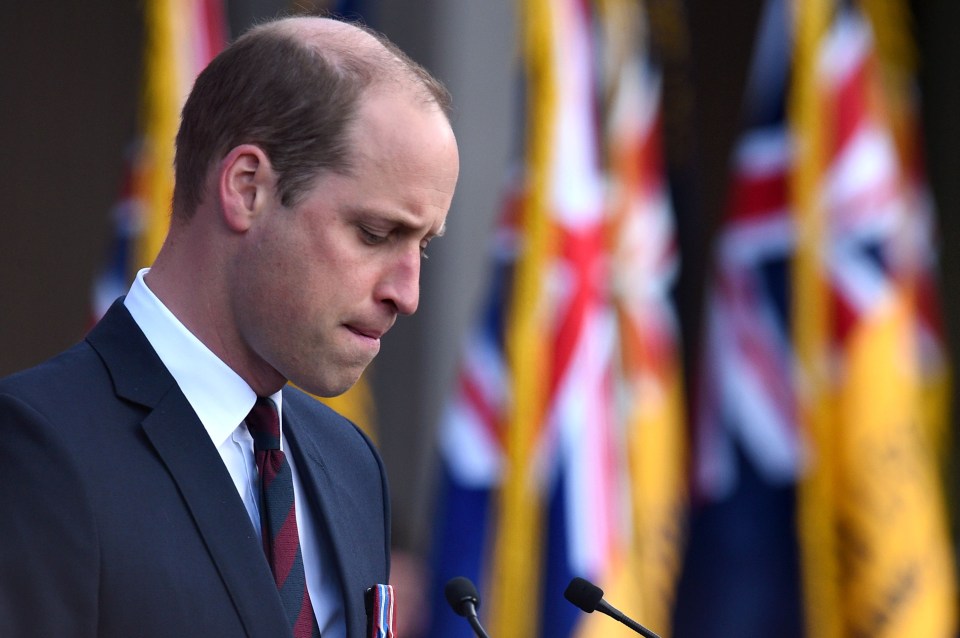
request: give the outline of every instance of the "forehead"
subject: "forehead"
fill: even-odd
[[[456,142],[446,116],[438,109],[414,100],[389,94],[381,94],[362,101],[351,134],[351,170],[345,174],[328,174],[321,179],[313,193],[349,217],[362,217],[370,222],[398,224],[431,235],[442,234],[459,172]]]
[[[315,194],[326,193],[329,200],[338,200],[336,205],[354,208],[403,208],[413,210],[430,209],[446,215],[459,173],[459,157],[455,138],[445,114],[435,106],[408,94],[386,91],[367,93],[361,98],[347,135],[349,159],[346,170],[322,171],[317,175],[312,190]]]
[[[358,105],[356,117],[351,125],[350,137],[354,147],[354,157],[359,160],[371,161],[379,165],[402,163],[410,170],[419,169],[422,162],[432,163],[438,156],[448,154],[451,149],[456,153],[456,143],[447,117],[437,105],[426,101],[413,90],[380,86],[365,92]]]

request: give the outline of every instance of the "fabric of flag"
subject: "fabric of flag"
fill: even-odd
[[[100,318],[114,300],[125,293],[136,271],[152,263],[165,237],[169,224],[173,187],[174,142],[179,123],[180,111],[196,76],[227,42],[223,0],[148,0],[144,5],[144,63],[137,138],[126,159],[120,198],[112,210],[115,231],[108,262],[94,283],[92,311],[94,321]]]
[[[682,584],[677,618],[684,626],[677,636],[955,636],[955,577],[940,478],[947,418],[945,350],[937,311],[932,204],[923,182],[911,81],[906,72],[906,8],[890,21],[893,2],[845,3],[768,1],[761,24],[748,96],[746,128],[735,151],[727,217],[717,242],[696,433],[696,488],[709,514],[692,514],[691,548]],[[709,585],[689,584],[706,574]]]
[[[885,29],[906,29],[904,25],[869,20],[877,3],[864,2],[862,6],[805,4],[800,7],[790,126],[799,140],[793,186],[798,195],[794,211],[798,235],[797,262],[793,278],[801,424],[808,433],[811,450],[810,466],[800,486],[799,511],[808,622],[820,636],[954,636],[957,630],[954,555],[947,532],[937,434],[944,426],[933,427],[932,414],[923,404],[926,386],[944,387],[944,347],[931,312],[930,285],[933,265],[932,210],[919,168],[901,132],[915,139],[919,130],[902,96],[892,101],[882,70],[897,61],[879,56],[873,24]]]
[[[745,97],[744,130],[734,148],[725,217],[715,240],[715,261],[707,303],[702,375],[697,420],[695,485],[699,497],[718,501],[737,487],[737,449],[741,449],[765,480],[776,485],[795,481],[802,456],[792,376],[793,361],[788,298],[789,260],[794,250],[795,240],[788,198],[791,145],[785,120],[784,101],[789,72],[788,25],[787,3],[782,0],[769,1],[761,17]]]
[[[491,636],[630,636],[630,630],[598,614],[586,615],[564,601],[562,593],[574,575],[596,582],[619,608],[666,635],[676,570],[685,485],[685,444],[676,322],[668,296],[678,265],[671,210],[661,163],[660,80],[647,55],[644,16],[636,2],[563,0],[521,2],[524,96],[523,155],[510,183],[502,217],[494,236],[492,290],[478,326],[468,339],[456,392],[441,427],[442,478],[437,500],[433,600],[442,601],[442,585],[452,576],[466,576],[479,584],[482,594],[481,617]],[[470,636],[470,626],[447,608],[434,610],[429,636]]]
[[[632,529],[627,533],[612,534],[606,550],[597,554],[599,566],[586,570],[623,611],[668,636],[674,588],[679,569],[687,495],[687,433],[680,359],[679,327],[671,294],[681,264],[675,237],[675,221],[666,180],[662,135],[661,76],[648,53],[650,39],[641,4],[633,2],[598,2],[602,39],[598,51],[605,74],[601,86],[606,99],[602,145],[605,150],[607,276],[616,332],[611,369],[614,396],[606,399],[613,407],[613,448],[627,444],[618,479],[609,486],[618,500],[630,494],[629,506],[615,500],[607,505],[614,513],[627,506]],[[578,631],[578,636],[609,636],[612,629],[608,620],[593,615],[581,623],[593,627],[592,632]],[[607,466],[603,461],[594,470]]]
[[[676,637],[689,638],[724,635],[746,638],[799,638],[802,634],[802,611],[794,487],[806,453],[799,428],[793,375],[794,360],[791,330],[790,263],[796,244],[789,204],[789,176],[792,147],[786,124],[785,103],[790,67],[790,14],[787,0],[768,1],[761,14],[744,100],[743,130],[733,148],[726,208],[714,242],[713,268],[707,291],[701,371],[694,419],[693,474],[694,505],[690,511],[689,536],[675,614]]]

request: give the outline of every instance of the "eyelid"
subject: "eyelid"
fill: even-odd
[[[358,223],[357,227],[362,236],[364,241],[371,245],[377,245],[386,242],[400,230],[395,228],[384,233],[373,230],[365,223]],[[446,229],[445,224],[438,232],[429,234],[423,238],[419,247],[421,257],[425,260],[430,259],[426,251],[430,242],[437,237],[443,236]]]
[[[373,231],[363,225],[357,225],[365,241],[372,244],[383,243],[390,235],[383,235]]]

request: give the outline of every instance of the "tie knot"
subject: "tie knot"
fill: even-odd
[[[273,401],[267,398],[259,397],[247,417],[246,422],[248,429],[254,440],[254,447],[255,451],[266,450],[275,450],[280,449],[280,424],[276,406]]]

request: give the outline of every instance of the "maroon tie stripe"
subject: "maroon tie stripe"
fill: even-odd
[[[254,440],[255,461],[260,475],[260,514],[264,551],[269,562],[294,638],[314,638],[320,636],[307,589],[297,526],[291,469],[280,449],[280,424],[275,404],[269,399],[260,397],[246,419],[247,426]]]

